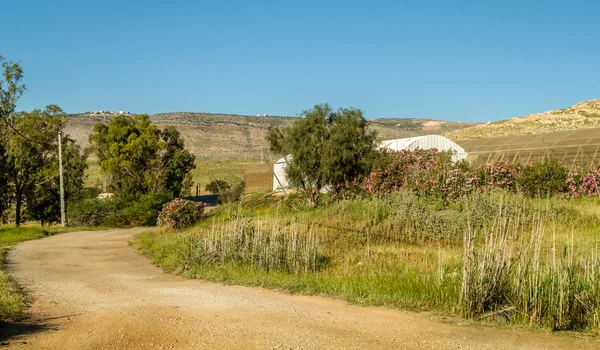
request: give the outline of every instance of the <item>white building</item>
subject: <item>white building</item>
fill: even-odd
[[[288,156],[282,158],[277,161],[273,166],[273,192],[280,192],[289,188],[289,184],[287,178],[285,170],[287,163],[291,158],[288,154]]]
[[[413,151],[417,149],[437,149],[440,151],[454,151],[453,161],[455,162],[466,159],[467,155],[466,151],[460,146],[448,138],[438,135],[426,135],[424,136],[389,140],[381,141],[379,148],[386,148],[393,151],[397,151],[406,150]]]

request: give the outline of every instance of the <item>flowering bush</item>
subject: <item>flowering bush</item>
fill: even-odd
[[[439,198],[445,204],[463,198],[475,191],[501,189],[522,193],[530,197],[540,197],[560,195],[568,197],[591,196],[600,196],[600,166],[595,170],[581,174],[568,171],[561,163],[548,157],[530,164],[512,163],[501,161],[480,166],[474,166],[466,162],[452,162],[452,152],[433,149],[427,150],[418,149],[413,151],[385,152],[381,162],[369,175],[349,181],[343,185],[332,189],[332,199],[339,199],[363,196],[374,196],[381,197],[388,196],[397,191],[408,190],[420,195],[425,195]]]
[[[199,221],[202,217],[205,204],[200,202],[196,202],[179,198],[165,204],[158,216],[158,220],[157,222],[159,226],[166,226],[178,229],[184,228],[194,224]]]
[[[441,184],[445,183],[445,175],[447,171],[453,168],[452,157],[452,153],[433,149],[427,150],[417,149],[413,151],[385,152],[384,160],[380,166],[361,181],[359,187],[367,193],[379,196],[388,195],[395,191],[400,190],[412,189],[427,194],[440,193]]]
[[[568,194],[575,198],[582,196],[600,196],[600,166],[595,171],[591,171],[585,174],[581,174],[574,172],[569,173],[566,183],[568,188]]]
[[[472,183],[477,187],[488,189],[497,188],[507,189],[509,190],[516,191],[519,177],[521,173],[522,167],[518,162],[513,164],[503,161],[499,161],[492,164],[488,163],[473,170]]]

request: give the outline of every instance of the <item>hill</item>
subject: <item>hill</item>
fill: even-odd
[[[175,112],[150,115],[151,121],[161,127],[174,126],[178,129],[185,140],[187,146],[198,158],[260,160],[261,152],[267,152],[268,148],[265,138],[268,129],[270,125],[287,126],[294,122],[297,117],[267,116],[250,116],[226,114]],[[388,139],[408,137],[430,134],[438,134],[476,125],[473,123],[450,122],[427,119],[378,118],[369,121],[369,126],[378,132],[381,139]],[[100,122],[106,123],[117,114],[80,113],[68,115],[67,132],[81,145],[88,146],[88,135],[92,132],[94,124]]]
[[[550,132],[594,128],[600,127],[600,99],[585,101],[564,109],[554,110],[496,122],[476,125],[468,128],[446,132],[443,135],[454,140],[460,140],[479,139],[506,136],[515,136],[546,133]]]

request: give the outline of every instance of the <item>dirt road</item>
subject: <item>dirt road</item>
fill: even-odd
[[[10,253],[8,271],[29,291],[33,301],[31,308],[32,318],[30,325],[3,325],[0,334],[4,345],[15,348],[38,349],[166,349],[239,348],[308,349],[315,348],[376,349],[466,348],[477,349],[533,349],[599,348],[599,341],[547,334],[472,325],[464,321],[444,318],[426,313],[417,313],[350,305],[342,301],[316,297],[292,296],[258,288],[227,286],[195,280],[189,280],[163,273],[159,268],[153,266],[127,242],[141,229],[70,233],[21,244]]]

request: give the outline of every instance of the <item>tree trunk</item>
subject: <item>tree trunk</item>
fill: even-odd
[[[307,200],[307,204],[310,209],[314,208],[317,206],[320,192],[317,190],[313,189],[309,189],[309,190],[305,192],[305,195]]]
[[[22,195],[21,191],[16,191],[15,198],[16,202],[16,206],[15,223],[17,227],[19,227],[21,222],[21,211],[22,199]]]

